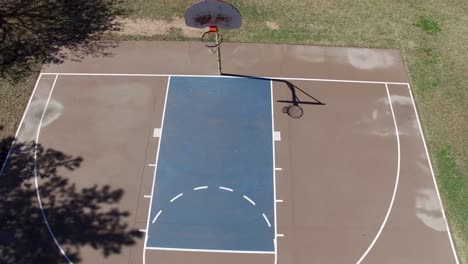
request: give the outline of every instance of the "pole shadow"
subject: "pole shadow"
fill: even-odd
[[[282,112],[288,115],[293,118],[301,118],[303,115],[303,109],[300,105],[326,105],[326,104],[295,85],[289,81],[281,79],[260,77],[245,75],[234,74],[226,73],[222,73],[221,76],[227,76],[247,78],[254,79],[271,81],[285,84],[289,90],[291,94],[291,100],[278,100],[276,102],[288,104],[283,108]],[[301,100],[298,95],[298,92],[308,98],[305,100]]]

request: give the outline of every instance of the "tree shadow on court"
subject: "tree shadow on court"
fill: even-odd
[[[280,103],[284,103],[287,105],[283,108],[283,112],[294,118],[298,118],[302,117],[303,113],[303,109],[302,109],[301,105],[326,105],[325,103],[319,100],[302,89],[298,87],[292,83],[286,80],[280,79],[275,79],[260,77],[244,75],[224,73],[223,72],[222,76],[228,76],[248,78],[255,79],[271,81],[284,84],[289,90],[291,94],[291,100],[276,100]],[[298,95],[299,93],[303,96],[307,98],[306,100],[301,100]],[[297,110],[293,111],[290,110]]]
[[[73,52],[73,58],[78,60],[89,54],[95,54],[108,55],[106,48],[114,46],[113,42],[99,42],[100,37],[107,31],[118,30],[119,26],[116,20],[116,15],[122,15],[123,11],[119,6],[120,1],[108,0],[58,0],[54,1],[44,0],[2,0],[0,6],[0,77],[16,81],[29,74],[31,70],[35,70],[38,63],[61,63],[68,55],[61,51],[63,47]]]
[[[122,189],[113,189],[109,186],[92,186],[84,188],[80,188],[61,175],[65,172],[71,174],[74,170],[78,169],[83,161],[81,157],[69,155],[57,150],[45,148],[34,142],[17,143],[12,150],[0,176],[0,255],[1,263],[64,263],[65,259],[58,249],[44,221],[45,215],[58,242],[63,248],[71,262],[81,262],[80,252],[83,247],[92,248],[106,256],[119,253],[124,247],[136,244],[136,239],[142,237],[141,232],[128,226],[127,221],[130,213],[118,209],[120,201],[124,193]],[[8,138],[0,141],[0,164],[3,165],[14,138]],[[41,210],[38,202],[35,181],[35,174],[38,181],[43,210]]]

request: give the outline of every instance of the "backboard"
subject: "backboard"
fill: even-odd
[[[216,27],[228,29],[236,29],[241,27],[242,22],[242,18],[238,10],[233,6],[223,1],[219,0],[202,0],[197,2],[196,2],[189,7],[185,14],[185,22],[187,26],[197,28]]]

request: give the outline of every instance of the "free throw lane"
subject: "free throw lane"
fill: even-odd
[[[271,92],[270,81],[246,78],[202,77],[170,77],[160,146],[156,167],[148,230],[147,248],[173,250],[221,251],[274,253],[275,228],[274,223],[274,183]]]

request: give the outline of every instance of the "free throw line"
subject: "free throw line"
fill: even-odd
[[[178,248],[174,248],[154,247],[146,247],[146,249],[151,250],[171,251],[177,251],[196,252],[205,252],[224,253],[228,253],[247,254],[275,254],[275,252],[273,251],[247,251],[227,250],[221,250],[201,249],[196,249]]]

